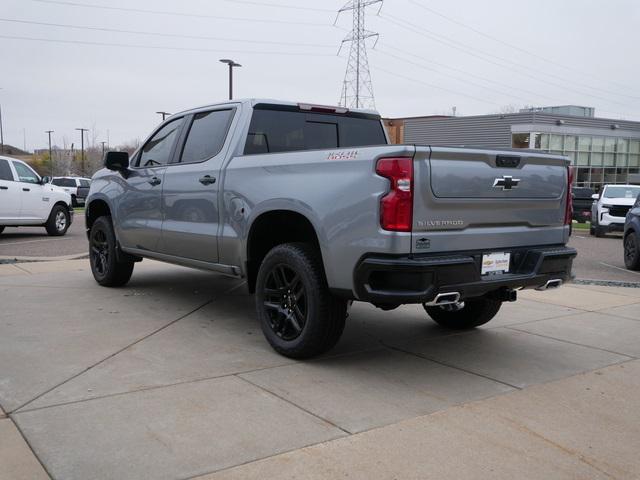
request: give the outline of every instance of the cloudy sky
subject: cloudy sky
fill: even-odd
[[[244,66],[236,71],[235,92],[237,97],[277,98],[326,104],[338,102],[349,48],[336,55],[339,45],[351,26],[350,13],[343,13],[333,27],[336,12],[347,0],[21,0],[0,0],[0,98],[6,143],[22,147],[25,135],[28,149],[45,147],[47,129],[55,130],[53,143],[80,142],[76,126],[93,129],[89,136],[97,142],[109,139],[112,146],[146,135],[160,119],[157,110],[176,111],[225,99],[227,94],[227,70],[218,59],[229,56]],[[369,58],[377,109],[385,116],[411,116],[450,112],[454,105],[459,115],[495,113],[507,106],[576,104],[596,107],[597,116],[640,120],[640,63],[636,49],[640,43],[640,3],[636,0],[392,0],[385,0],[379,15],[377,5],[368,8],[367,28],[381,35]]]

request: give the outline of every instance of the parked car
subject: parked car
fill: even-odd
[[[311,357],[332,348],[343,332],[348,304],[354,300],[369,302],[386,311],[411,302],[423,305],[429,317],[448,329],[474,328],[494,318],[504,301],[515,301],[518,290],[525,288],[549,289],[570,280],[575,249],[567,247],[571,217],[569,161],[566,157],[529,151],[389,145],[380,117],[376,112],[284,102],[247,100],[207,106],[173,115],[163,122],[131,157],[125,152],[107,152],[104,169],[94,174],[85,212],[92,274],[100,286],[126,285],[137,261],[145,257],[244,278],[255,297],[257,315],[267,339],[276,351],[293,358]]]
[[[71,176],[67,177],[53,177],[52,184],[62,188],[71,195],[72,203],[72,207],[84,206],[89,189],[91,180],[88,178]]]
[[[624,229],[623,245],[624,247],[624,260],[626,268],[630,270],[640,270],[640,193],[636,199],[634,204],[627,214]]]
[[[634,185],[605,185],[599,197],[596,193],[593,196],[594,201],[592,208],[592,221],[589,232],[597,237],[601,237],[610,232],[623,232],[624,228],[626,215],[631,208],[640,192],[640,186]]]
[[[56,236],[64,235],[71,224],[73,219],[73,212],[70,194],[51,184],[49,177],[41,177],[27,164],[19,160],[7,157],[0,157],[0,235],[6,227],[25,226],[44,226],[48,234]]]
[[[573,219],[580,223],[584,223],[591,220],[592,210],[592,206],[594,202],[593,197],[595,193],[593,189],[586,187],[573,187],[572,190],[573,212]]]

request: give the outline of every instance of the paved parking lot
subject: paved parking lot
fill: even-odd
[[[48,237],[44,229],[32,227],[22,228],[7,228],[0,238],[0,262],[7,261],[15,257],[24,258],[37,257],[81,256],[87,253],[88,245],[84,228],[84,212],[76,212],[75,221],[64,237]],[[622,252],[622,234],[613,233],[604,238],[598,238],[590,236],[588,231],[575,229],[569,244],[578,250],[579,254],[574,263],[574,272],[578,279],[601,280],[620,282],[640,283],[640,272],[632,272],[624,268]]]
[[[43,227],[7,227],[0,236],[0,259],[32,257],[59,257],[85,254],[88,250],[88,243],[84,228],[85,223],[83,213],[76,212],[74,221],[64,237],[49,237]]]
[[[253,301],[238,280],[144,260],[138,267],[129,286],[119,289],[100,288],[92,281],[86,260],[0,265],[0,406],[9,416],[0,420],[0,478],[110,479],[141,478],[165,479],[209,478],[479,478],[638,478],[640,474],[640,342],[640,289],[574,285],[547,292],[522,292],[520,301],[506,305],[496,319],[477,331],[452,334],[428,320],[420,306],[407,306],[387,313],[364,304],[354,304],[343,338],[333,352],[319,359],[299,363],[279,356],[268,347],[255,321]]]

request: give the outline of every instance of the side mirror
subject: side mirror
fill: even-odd
[[[129,165],[129,154],[125,152],[110,151],[105,153],[104,161],[104,165],[107,169],[115,171],[124,171],[128,169]]]
[[[594,200],[599,200],[599,198],[600,198],[598,194],[594,194],[590,197]]]
[[[51,177],[47,176],[43,176],[41,180],[41,184],[44,185],[51,183],[52,180]]]

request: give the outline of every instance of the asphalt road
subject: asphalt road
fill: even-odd
[[[569,245],[577,249],[578,255],[574,261],[574,272],[578,279],[608,280],[640,283],[640,272],[628,271],[624,265],[623,255],[622,234],[613,233],[601,238],[590,236],[588,230],[580,230],[574,229]]]
[[[74,221],[64,237],[49,237],[43,227],[7,227],[0,236],[0,257],[8,257],[12,256],[23,257],[53,257],[75,255],[88,252],[88,244],[84,229],[85,224],[83,212],[75,212]]]
[[[574,262],[574,271],[578,279],[632,282],[640,283],[640,272],[633,272],[625,269],[622,254],[622,238],[620,234],[611,234],[604,238],[596,238],[589,235],[588,231],[575,230],[569,244],[578,250],[578,256]],[[88,246],[84,230],[84,217],[82,212],[77,212],[72,226],[64,237],[48,237],[43,227],[30,227],[12,228],[8,227],[0,237],[0,257],[52,257],[83,254],[87,252]]]

